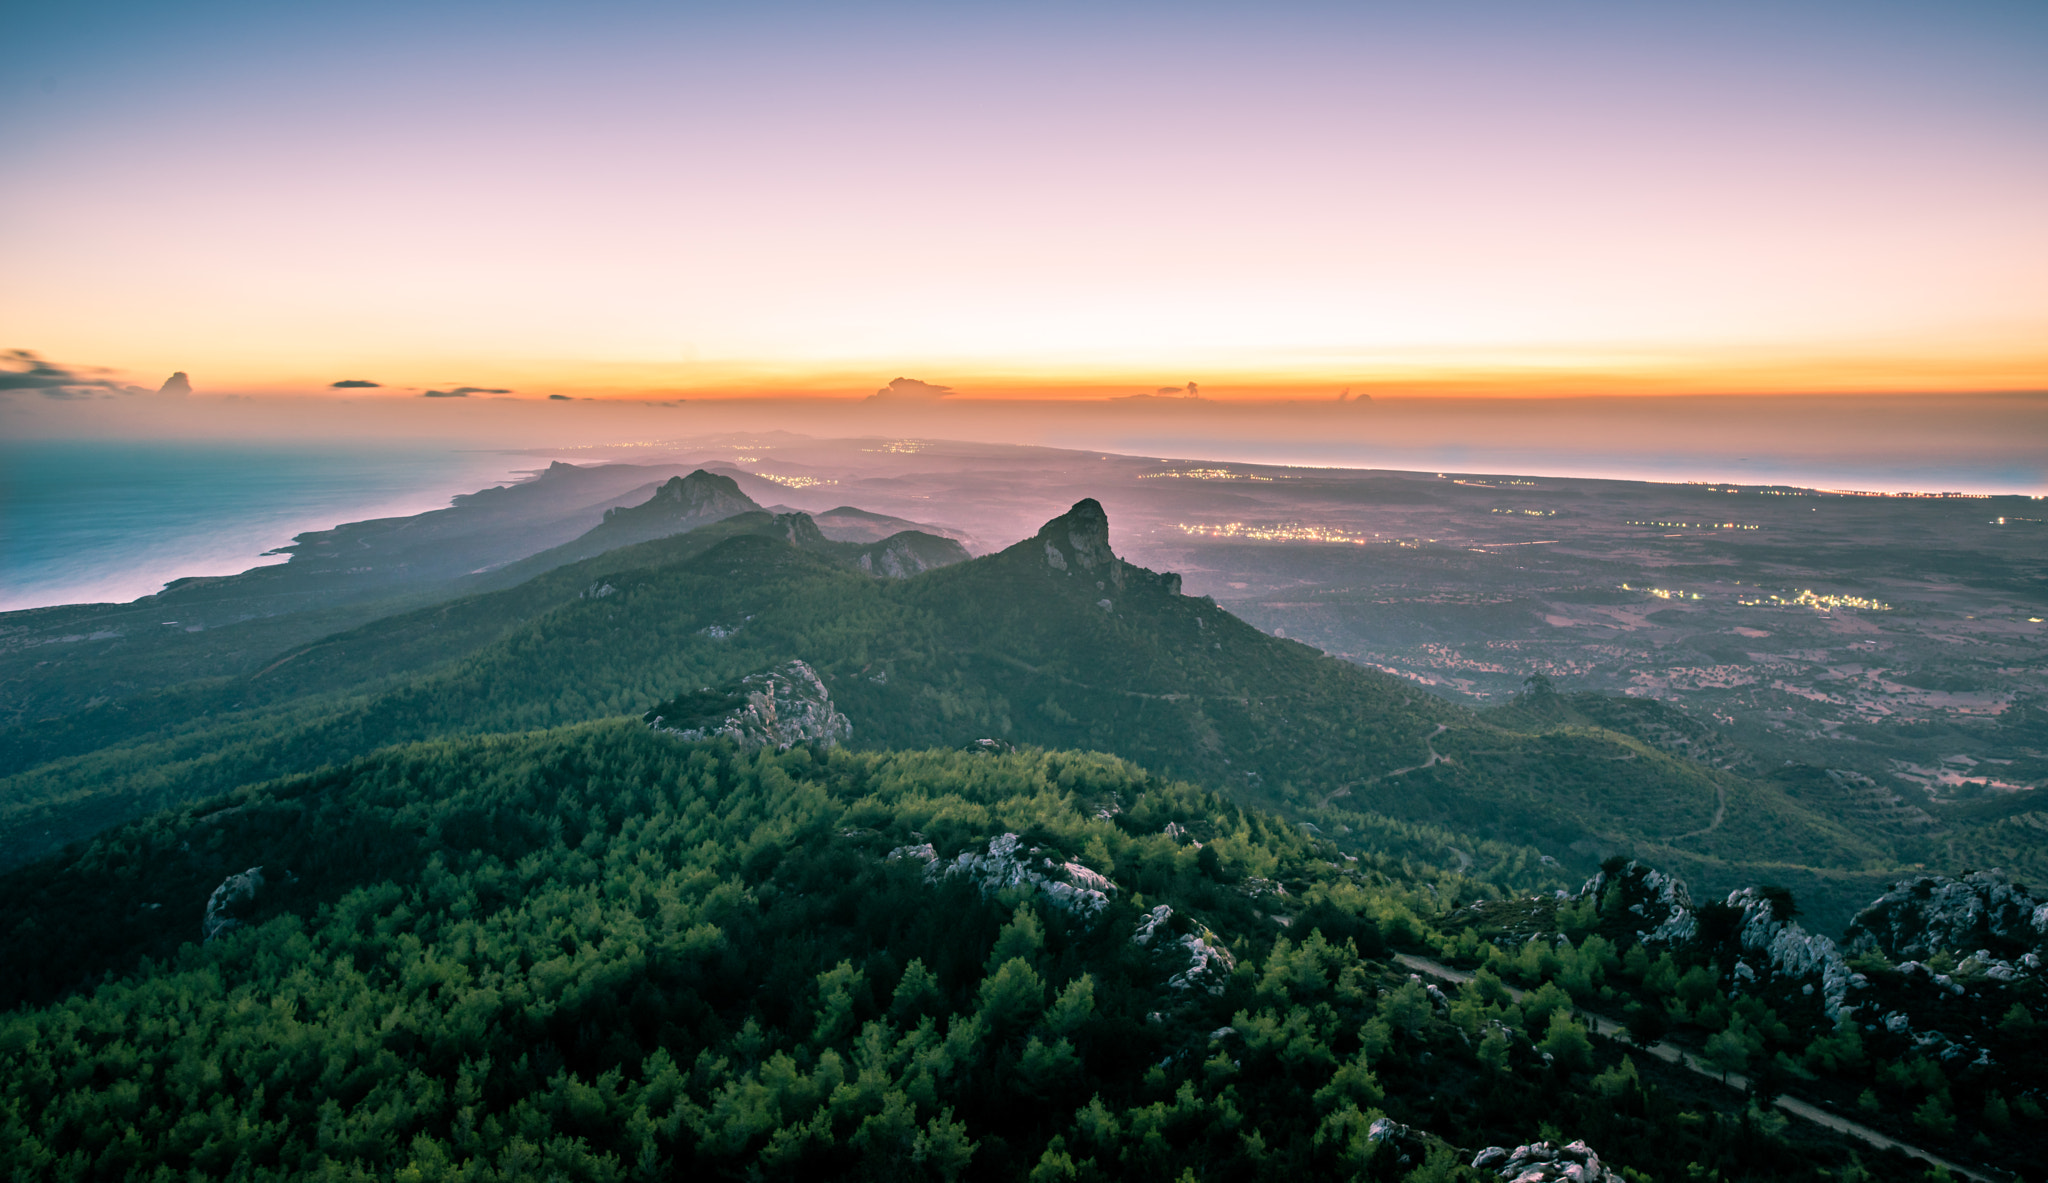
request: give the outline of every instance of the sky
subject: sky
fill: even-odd
[[[870,5],[388,4],[19,4],[0,9],[0,342],[116,401],[184,370],[198,395],[404,397],[466,389],[476,397],[867,396],[899,374],[950,386],[962,400],[1202,392],[1213,399],[1465,394],[1469,396],[2048,390],[2048,6],[2041,3],[1503,3]]]

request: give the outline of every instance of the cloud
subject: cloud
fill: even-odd
[[[191,394],[192,388],[187,374],[181,370],[173,373],[162,385],[156,393],[161,396],[182,398]]]
[[[358,379],[347,379],[331,383],[330,389],[379,388],[381,384],[374,381]]]
[[[559,394],[552,394],[547,397],[552,401],[574,401],[570,396]]]
[[[469,386],[462,386],[447,390],[430,390],[423,392],[422,397],[433,398],[466,398],[473,394],[505,394],[514,393],[510,389],[496,388],[481,388]]]
[[[905,401],[928,402],[944,398],[954,393],[951,387],[898,376],[886,386],[879,390],[866,401]]]
[[[50,398],[64,399],[116,393],[128,394],[149,393],[144,389],[118,383],[105,376],[114,371],[96,367],[81,372],[46,360],[26,348],[0,351],[0,394],[15,391],[37,391]]]

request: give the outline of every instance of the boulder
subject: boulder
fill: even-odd
[[[1427,1133],[1384,1117],[1373,1120],[1367,1132],[1367,1138],[1381,1147],[1377,1155],[1389,1156],[1396,1166],[1407,1167],[1419,1165],[1425,1161],[1433,1140]]]
[[[265,878],[263,868],[258,866],[228,877],[210,894],[202,921],[202,941],[207,942],[240,928],[269,884]]]

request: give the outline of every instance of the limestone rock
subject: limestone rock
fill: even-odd
[[[2048,901],[2015,884],[2000,870],[1974,872],[1959,879],[1927,875],[1898,881],[1891,890],[1858,913],[1847,931],[1851,951],[1875,950],[1894,960],[1924,959],[1944,950],[1960,956],[1984,949],[1988,960],[2008,961],[2048,952]]]
[[[1562,1146],[1549,1142],[1526,1144],[1511,1149],[1495,1146],[1480,1151],[1471,1162],[1472,1168],[1492,1173],[1501,1180],[1513,1183],[1622,1183],[1622,1174],[1604,1165],[1598,1155],[1581,1140]]]
[[[799,659],[777,669],[749,675],[726,689],[706,688],[680,696],[649,711],[643,718],[655,731],[689,741],[725,737],[747,750],[770,747],[780,752],[805,741],[829,747],[850,737],[853,724],[836,710],[821,679],[809,665]]]
[[[985,894],[1012,887],[1032,887],[1045,895],[1052,906],[1090,919],[1107,907],[1109,896],[1118,890],[1106,877],[1078,862],[1059,858],[1037,846],[1023,848],[1021,836],[1007,832],[989,841],[985,847],[970,848],[949,861],[940,861],[929,843],[919,847],[900,847],[890,853],[889,858],[917,857],[926,863],[925,879],[963,878],[977,885]]]
[[[1778,917],[1778,902],[1757,888],[1744,888],[1729,894],[1727,905],[1741,909],[1744,918],[1737,938],[1744,952],[1758,954],[1772,976],[1816,979],[1825,1012],[1831,1020],[1841,1017],[1853,974],[1832,939],[1808,932],[1791,919]],[[1742,960],[1737,961],[1737,978],[1748,969],[1753,980],[1756,972]]]
[[[1234,957],[1210,929],[1188,918],[1177,918],[1169,904],[1155,905],[1137,925],[1131,942],[1140,946],[1182,950],[1187,958],[1186,967],[1170,977],[1167,984],[1171,989],[1182,990],[1199,988],[1212,995],[1221,994],[1235,966]],[[1187,930],[1176,934],[1176,928]]]
[[[1690,941],[1697,933],[1694,905],[1683,880],[1631,859],[1615,872],[1603,870],[1583,886],[1574,898],[1604,901],[1609,890],[1621,892],[1621,907],[1632,919],[1640,940],[1651,945],[1677,945]]]

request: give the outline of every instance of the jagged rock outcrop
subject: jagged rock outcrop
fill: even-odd
[[[266,879],[263,867],[257,866],[226,878],[210,895],[202,921],[202,941],[207,942],[240,928],[268,888],[274,887],[281,879],[290,880],[288,871],[284,876],[274,875]]]
[[[1488,1172],[1509,1183],[1621,1183],[1622,1175],[1602,1162],[1597,1153],[1581,1140],[1564,1145],[1547,1142],[1520,1145],[1511,1149],[1495,1146],[1480,1151],[1470,1163],[1474,1169]]]
[[[1433,1140],[1428,1133],[1381,1116],[1370,1124],[1366,1137],[1380,1147],[1375,1156],[1376,1161],[1381,1155],[1389,1158],[1396,1166],[1405,1167],[1416,1166],[1425,1161]]]
[[[1725,903],[1743,912],[1737,939],[1744,954],[1733,969],[1739,987],[1771,977],[1813,980],[1807,984],[1816,988],[1824,1011],[1832,1021],[1844,1014],[1847,995],[1855,977],[1832,939],[1808,932],[1789,917],[1780,917],[1778,897],[1757,888],[1745,888],[1732,892]]]
[[[1003,555],[1042,565],[1047,573],[1077,581],[1077,586],[1101,607],[1114,612],[1116,594],[1148,588],[1152,581],[1170,595],[1182,595],[1182,577],[1174,573],[1154,573],[1122,561],[1110,548],[1107,515],[1100,503],[1089,497],[1075,503],[1067,512],[1047,522],[1036,535],[1005,550]],[[1106,593],[1113,598],[1096,599]]]
[[[1875,950],[1894,960],[1921,960],[1945,951],[1960,957],[1983,950],[1993,959],[2007,962],[2048,953],[2048,902],[2013,883],[2005,873],[1996,869],[1971,873],[1959,879],[1928,875],[1903,880],[1856,915],[1847,932],[1851,951]]]
[[[1109,545],[1107,513],[1094,498],[1086,498],[1074,504],[1067,513],[1051,520],[1042,527],[1035,539],[1044,543],[1049,564],[1057,570],[1094,572],[1104,570],[1115,576],[1121,587],[1121,577],[1116,572],[1123,566]]]
[[[1849,990],[1857,980],[1833,940],[1807,931],[1785,912],[1780,892],[1748,887],[1731,893],[1724,903],[1741,914],[1734,936],[1738,948],[1732,984],[1735,989],[1752,989],[1775,979],[1798,983],[1803,991],[1817,993],[1823,1009],[1831,1020],[1843,1015]],[[1683,880],[1631,860],[1615,869],[1604,868],[1572,898],[1597,900],[1604,914],[1622,911],[1644,945],[1668,947],[1690,943],[1699,936],[1698,916]]]
[[[1611,902],[1629,916],[1639,939],[1651,945],[1672,945],[1691,941],[1698,931],[1693,902],[1683,880],[1631,859],[1613,872],[1605,868],[1583,886],[1573,899],[1593,898],[1604,908],[1610,906],[1610,892],[1619,892],[1619,899]]]
[[[858,565],[865,573],[892,578],[905,578],[925,571],[966,561],[971,557],[964,547],[956,541],[916,531],[903,531],[865,549],[859,554]]]
[[[770,747],[781,751],[803,742],[831,746],[851,736],[853,724],[836,710],[821,679],[809,665],[798,659],[774,670],[749,675],[730,687],[719,689],[707,687],[657,706],[642,717],[655,731],[688,740],[726,737],[744,749]]]
[[[889,860],[914,859],[925,863],[925,878],[933,883],[942,878],[962,878],[977,885],[984,894],[1012,887],[1031,887],[1044,894],[1052,906],[1083,917],[1093,917],[1106,907],[1116,888],[1107,878],[1081,863],[1056,857],[1038,846],[1023,848],[1019,834],[1005,833],[980,846],[961,852],[949,861],[941,861],[930,844],[898,847],[888,854]]]
[[[1153,947],[1183,950],[1187,957],[1187,966],[1169,978],[1167,985],[1174,990],[1201,989],[1212,995],[1221,994],[1236,965],[1234,957],[1211,930],[1188,917],[1177,917],[1169,905],[1159,904],[1139,921],[1132,936],[1132,943],[1144,947]]]

